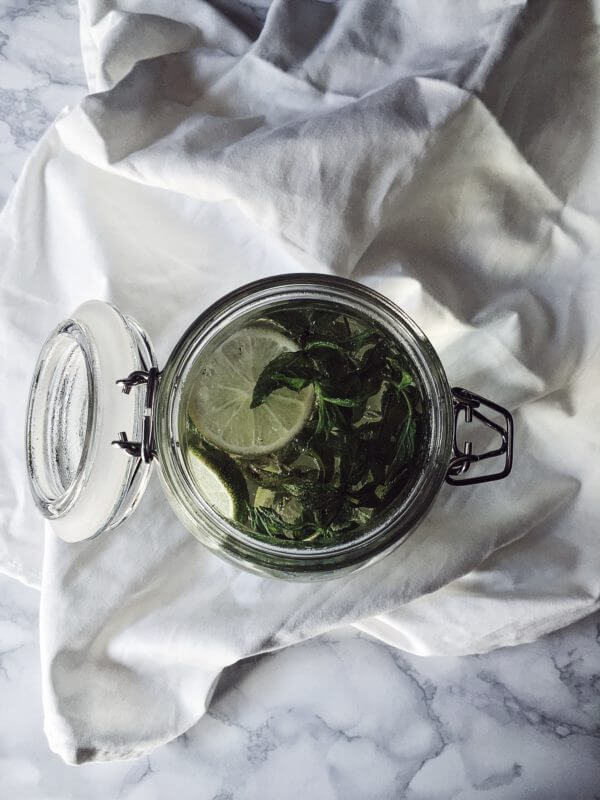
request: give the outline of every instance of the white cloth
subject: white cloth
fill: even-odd
[[[185,731],[203,714],[220,670],[235,661],[351,622],[399,647],[421,654],[472,653],[532,639],[595,610],[600,593],[600,462],[599,339],[600,158],[599,3],[572,0],[525,3],[496,0],[461,2],[276,0],[256,41],[232,21],[239,17],[200,0],[84,0],[82,7],[82,48],[91,94],[50,129],[31,157],[1,218],[2,275],[0,287],[2,356],[0,517],[0,569],[34,585],[41,579],[41,647],[45,728],[52,749],[74,762],[138,756]],[[504,482],[467,488],[444,488],[428,518],[397,552],[354,577],[310,585],[263,579],[240,571],[211,554],[184,531],[168,507],[155,478],[137,513],[115,532],[78,545],[61,544],[34,512],[24,477],[22,434],[27,389],[37,352],[48,331],[86,298],[108,299],[143,323],[155,343],[161,365],[186,325],[217,297],[250,279],[304,268],[351,276],[390,296],[422,326],[439,352],[451,381],[486,395],[515,411],[515,470]]]

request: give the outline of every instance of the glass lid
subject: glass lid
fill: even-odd
[[[56,533],[67,542],[82,541],[115,527],[130,514],[145,489],[151,471],[151,460],[142,456],[131,458],[122,450],[124,442],[127,450],[143,440],[145,393],[122,381],[133,373],[146,373],[156,365],[154,352],[146,334],[135,321],[106,302],[90,301],[80,306],[51,333],[43,346],[36,365],[29,395],[26,429],[26,454],[28,477],[35,502]],[[121,447],[112,446],[117,439],[121,439]]]

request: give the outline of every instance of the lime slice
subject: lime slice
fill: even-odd
[[[313,407],[314,393],[310,386],[298,392],[285,388],[276,390],[257,408],[250,408],[254,387],[264,367],[279,354],[298,350],[293,340],[273,328],[258,325],[242,329],[230,336],[208,356],[200,359],[195,370],[189,398],[188,413],[199,432],[205,439],[222,450],[245,456],[266,454],[282,448],[303,428]]]
[[[191,447],[188,451],[188,462],[191,476],[205,499],[221,516],[231,520],[238,520],[244,516],[246,510],[247,488],[243,477],[237,466],[229,457],[222,453],[205,453]]]

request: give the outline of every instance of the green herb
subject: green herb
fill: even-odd
[[[274,545],[304,549],[338,544],[351,540],[409,486],[417,469],[420,437],[424,429],[423,402],[411,359],[390,335],[366,319],[326,307],[307,308],[285,308],[269,313],[259,321],[277,332],[274,342],[281,341],[281,333],[295,341],[298,350],[282,352],[265,365],[252,389],[250,409],[259,409],[277,390],[298,393],[311,385],[314,394],[313,409],[307,404],[304,426],[277,450],[263,454],[245,445],[237,452],[225,452],[209,442],[188,417],[186,424],[187,448],[204,459],[200,466],[212,481],[220,480],[222,498],[235,510],[234,519],[258,540]],[[237,340],[246,342],[241,331]]]
[[[369,325],[354,331],[346,316],[325,311],[297,311],[276,312],[268,318],[295,339],[301,349],[280,355],[265,366],[254,387],[251,407],[257,408],[275,391],[284,387],[297,392],[311,384],[314,390],[315,410],[305,429],[284,451],[260,459],[240,460],[240,465],[250,484],[269,488],[273,498],[272,507],[249,506],[249,528],[264,541],[316,546],[344,541],[363,526],[399,492],[408,481],[411,464],[415,459],[421,400],[408,357],[383,333]],[[290,507],[301,509],[292,519],[288,512]]]
[[[295,391],[299,391],[320,378],[320,373],[311,358],[303,351],[283,353],[272,360],[263,371],[254,387],[251,408],[259,406],[274,391],[280,388],[286,387]]]

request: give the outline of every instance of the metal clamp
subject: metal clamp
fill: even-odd
[[[112,446],[117,446],[123,449],[132,457],[141,458],[144,463],[149,463],[156,455],[153,445],[153,414],[155,397],[160,377],[160,371],[155,367],[151,367],[148,371],[138,370],[131,373],[125,378],[117,380],[116,384],[121,385],[124,394],[129,394],[132,388],[139,385],[146,384],[146,392],[144,406],[144,414],[142,422],[142,442],[130,441],[125,432],[120,432],[118,439],[111,442]]]
[[[511,414],[504,408],[478,395],[460,387],[453,387],[452,391],[454,406],[454,431],[453,454],[446,475],[446,481],[453,485],[465,485],[481,483],[501,479],[507,476],[512,469],[513,451],[513,420]],[[458,429],[460,416],[464,411],[464,422],[469,424],[475,418],[494,430],[501,438],[501,443],[498,448],[479,454],[472,453],[472,441],[466,441],[462,450],[458,444]],[[504,456],[504,464],[501,470],[490,474],[474,477],[459,477],[466,473],[472,464],[493,458],[498,458]],[[504,427],[487,417],[479,410],[482,406],[490,409],[504,418]]]

